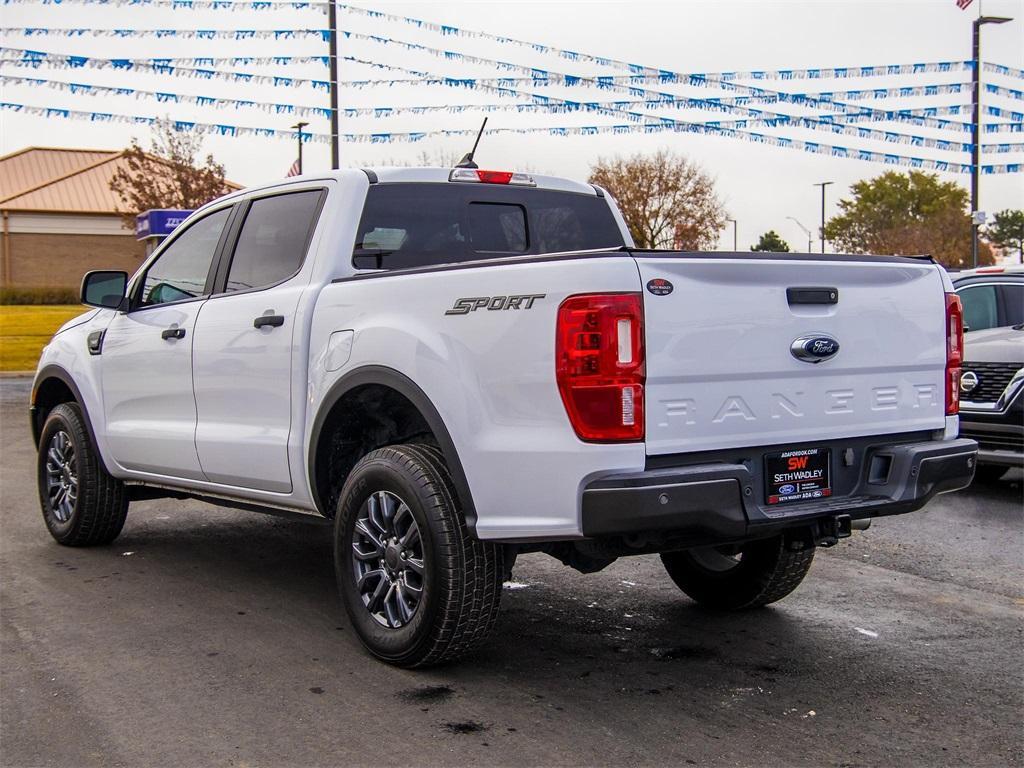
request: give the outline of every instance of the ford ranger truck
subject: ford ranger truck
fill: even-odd
[[[601,188],[553,177],[459,167],[338,171],[295,178],[230,194],[193,213],[130,278],[124,272],[91,272],[83,280],[82,301],[94,309],[62,326],[43,351],[31,394],[31,426],[38,448],[38,484],[44,522],[57,542],[71,546],[106,545],[118,536],[132,500],[189,497],[224,506],[332,520],[337,584],[354,630],[372,655],[399,666],[420,666],[454,659],[483,643],[496,619],[503,583],[519,553],[543,552],[582,572],[598,571],[622,556],[659,554],[670,580],[699,604],[728,611],[765,605],[788,595],[806,575],[815,552],[878,517],[915,511],[936,495],[971,483],[977,443],[956,437],[962,338],[961,307],[944,270],[927,259],[878,256],[652,251],[635,248],[615,203]]]

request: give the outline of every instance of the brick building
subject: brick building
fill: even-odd
[[[124,161],[121,151],[29,147],[0,158],[0,286],[18,287],[53,286],[77,288],[85,271],[100,268],[122,269],[131,273],[139,266],[145,254],[145,247],[123,223],[120,200],[110,189],[110,182],[116,170]]]

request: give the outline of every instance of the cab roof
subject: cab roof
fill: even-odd
[[[451,175],[454,169],[438,167],[371,167],[364,170],[374,173],[380,183],[449,183]],[[523,173],[534,181],[535,188],[595,195],[597,191],[593,185],[564,178],[517,171],[514,169],[488,165],[480,167],[480,171],[490,171]]]

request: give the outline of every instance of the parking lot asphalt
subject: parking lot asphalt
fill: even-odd
[[[482,652],[456,665],[424,671],[400,671],[375,662],[362,651],[335,596],[329,527],[165,499],[133,504],[123,534],[111,547],[62,549],[45,533],[36,498],[34,452],[26,419],[27,380],[2,379],[0,391],[0,764],[6,766],[629,765],[768,766],[1001,766],[1024,764],[1024,517],[1020,472],[1001,482],[938,498],[922,512],[876,521],[871,529],[818,554],[808,580],[788,599],[760,611],[720,616],[699,609],[672,585],[655,557],[623,559],[599,574],[583,576],[539,554],[521,558],[504,593],[497,632]]]

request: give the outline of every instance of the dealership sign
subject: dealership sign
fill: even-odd
[[[141,240],[152,238],[163,238],[172,233],[192,212],[191,210],[163,209],[152,209],[137,215],[136,220],[136,239]]]

